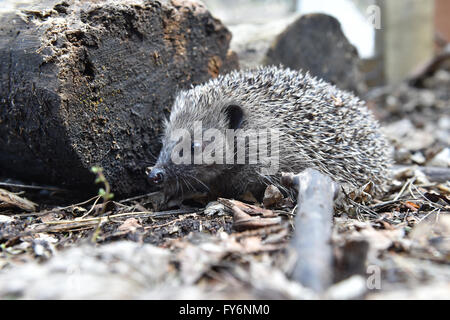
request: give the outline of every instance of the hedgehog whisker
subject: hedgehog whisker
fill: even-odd
[[[180,191],[183,199],[184,196],[183,189],[180,184],[179,179],[177,176],[176,180],[176,184],[177,186],[176,191],[177,195]]]
[[[179,179],[180,177],[181,190],[183,190],[183,183],[186,187],[188,191],[189,190],[189,186],[184,178],[180,175]]]
[[[199,182],[199,183],[205,187],[208,192],[210,191],[210,189],[204,182],[192,175],[188,174],[188,176],[194,179]]]
[[[194,187],[186,178],[189,178],[186,176],[181,176],[182,180],[185,182],[186,186],[188,189],[189,190],[194,191],[195,193],[196,189]]]

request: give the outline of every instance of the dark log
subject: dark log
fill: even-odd
[[[191,1],[77,1],[46,1],[30,3],[16,11],[0,13],[0,175],[31,181],[87,190],[96,189],[93,176],[89,170],[93,165],[101,166],[116,195],[128,195],[150,191],[144,176],[144,168],[153,163],[159,151],[162,119],[168,116],[174,96],[178,90],[203,82],[229,69],[236,68],[236,60],[227,51],[232,34],[199,3]]]
[[[314,169],[308,169],[297,175],[287,175],[283,176],[283,184],[296,187],[299,191],[298,195],[297,210],[295,220],[295,230],[291,245],[295,250],[298,256],[298,260],[291,277],[295,280],[319,293],[324,291],[333,281],[333,253],[330,241],[331,237],[334,208],[334,200],[338,191],[338,185],[327,176]]]
[[[335,85],[341,89],[352,91],[357,94],[361,94],[365,92],[367,88],[364,83],[364,79],[362,74],[359,69],[360,60],[357,50],[348,40],[345,36],[338,20],[331,16],[323,14],[309,14],[300,17],[293,23],[286,28],[276,39],[274,43],[267,53],[266,64],[282,64],[287,67],[310,72],[311,74]]]

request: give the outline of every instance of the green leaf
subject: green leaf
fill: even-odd
[[[96,184],[104,182],[104,179],[100,177],[97,177],[95,180],[95,182]]]
[[[103,188],[100,188],[98,194],[103,197],[105,196],[106,192]]]
[[[95,166],[91,167],[91,172],[95,173],[96,175],[98,173],[100,168]]]

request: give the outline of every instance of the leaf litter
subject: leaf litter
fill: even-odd
[[[405,84],[372,92],[366,99],[379,110],[388,138],[393,142],[396,165],[392,178],[383,194],[374,198],[369,195],[370,185],[347,196],[345,205],[335,207],[331,240],[334,258],[332,286],[321,295],[292,280],[291,275],[298,258],[291,242],[295,228],[294,221],[296,209],[295,199],[285,197],[271,185],[267,189],[262,204],[251,195],[247,194],[242,202],[232,199],[219,199],[203,208],[186,206],[167,211],[155,211],[151,204],[154,192],[119,201],[110,198],[106,189],[102,195],[69,205],[60,188],[49,188],[45,202],[40,188],[17,183],[2,183],[0,191],[0,298],[29,299],[187,299],[369,299],[450,298],[450,177],[449,159],[450,115],[445,113],[450,107],[443,88],[450,85],[449,71],[441,70],[423,82],[426,89]],[[424,89],[427,94],[435,94],[434,105],[424,108],[420,103]]]

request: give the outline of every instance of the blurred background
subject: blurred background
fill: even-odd
[[[450,39],[450,0],[397,0],[393,1],[377,0],[232,0],[225,1],[217,0],[204,0],[205,3],[211,12],[228,26],[233,33],[232,48],[238,53],[242,67],[259,65],[273,39],[301,15],[312,13],[325,13],[338,19],[345,35],[351,44],[355,46],[362,61],[361,67],[366,73],[367,84],[376,85],[397,83],[418,70],[438,52],[443,49]]]

